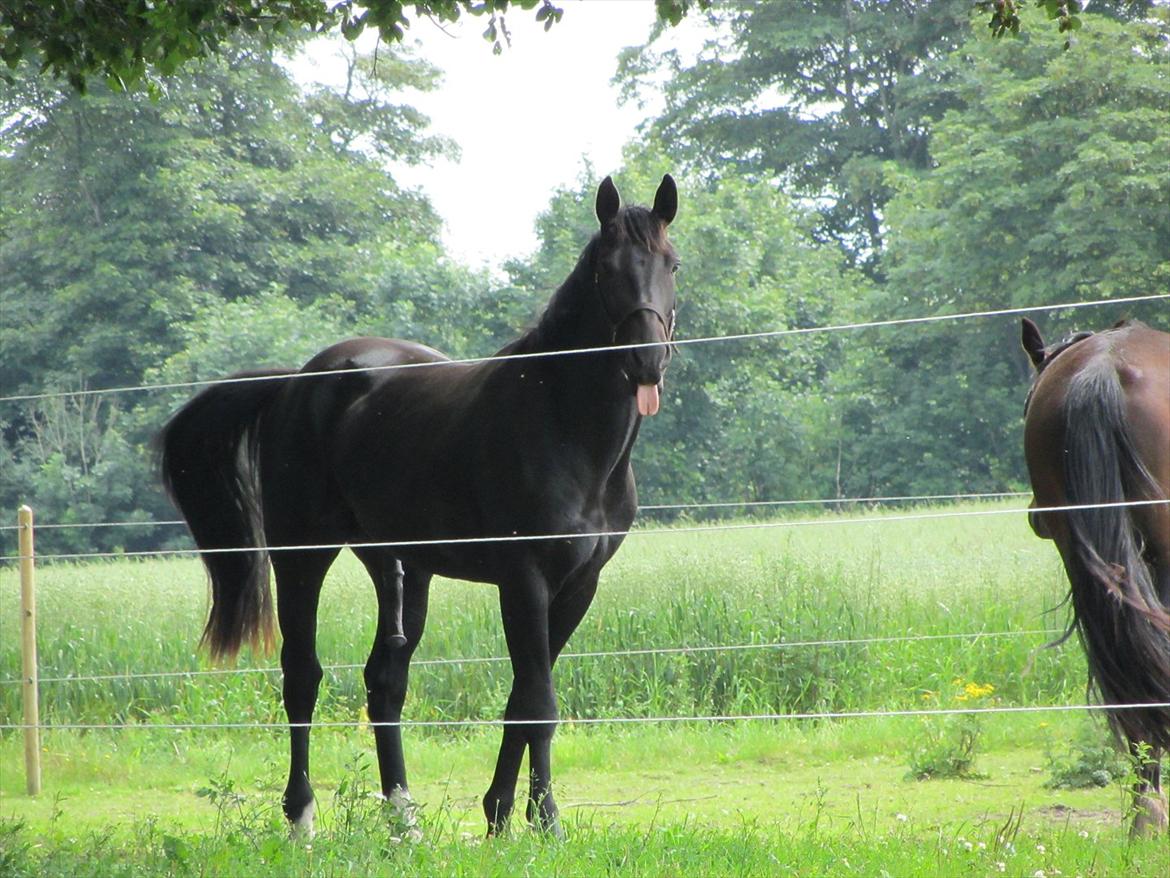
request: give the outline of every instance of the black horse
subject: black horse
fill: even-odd
[[[512,811],[519,770],[526,748],[531,769],[527,819],[543,830],[562,833],[551,789],[550,745],[558,715],[551,668],[595,596],[600,571],[622,543],[638,505],[630,459],[642,417],[656,413],[674,330],[676,254],[665,233],[678,208],[675,182],[665,175],[650,208],[620,205],[618,190],[607,177],[596,192],[597,231],[535,326],[488,360],[456,364],[431,348],[405,341],[357,337],[324,349],[300,369],[236,376],[268,379],[212,385],[170,418],[158,437],[163,481],[190,528],[211,577],[212,606],[203,638],[213,656],[232,656],[244,641],[269,643],[273,640],[268,564],[275,572],[285,707],[290,724],[291,766],[282,806],[293,825],[311,831],[314,806],[309,777],[309,734],[322,669],[314,646],[321,582],[343,544],[351,544],[374,582],[379,607],[376,637],[364,673],[384,795],[402,796],[408,788],[399,727],[410,660],[423,632],[433,574],[496,584],[514,676],[494,778],[482,802],[490,834],[504,829]],[[557,539],[509,540],[516,536],[555,535]],[[212,552],[239,547],[256,547],[256,552]]]

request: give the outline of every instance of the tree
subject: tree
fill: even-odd
[[[9,393],[78,386],[82,378],[95,388],[130,383],[177,347],[176,327],[202,303],[252,297],[274,284],[302,303],[335,293],[359,303],[366,300],[384,250],[437,243],[440,222],[425,198],[398,186],[381,161],[388,152],[405,161],[421,161],[447,148],[443,142],[419,136],[426,119],[384,97],[402,82],[417,87],[433,86],[437,75],[428,67],[398,59],[379,66],[377,90],[359,100],[322,91],[303,97],[268,48],[254,40],[222,49],[218,57],[170,83],[165,97],[154,100],[140,94],[112,94],[100,87],[85,97],[29,76],[3,98],[5,152],[0,157],[0,283],[7,318],[0,330],[0,382]],[[369,69],[354,61],[356,79]]]
[[[158,88],[158,78],[172,75],[187,61],[210,56],[238,32],[279,34],[301,29],[318,32],[336,27],[349,39],[354,39],[368,27],[376,27],[382,40],[391,44],[401,40],[412,22],[405,10],[412,7],[415,17],[456,22],[462,15],[489,16],[484,35],[497,54],[510,39],[504,14],[512,7],[536,11],[534,18],[548,29],[563,17],[563,10],[548,0],[233,0],[170,0],[164,3],[73,2],[69,0],[8,0],[0,10],[0,57],[11,70],[26,58],[37,58],[42,70],[67,79],[74,88],[84,93],[91,77],[103,78],[110,87],[125,90],[145,81],[150,88]],[[976,6],[990,15],[989,26],[996,35],[1019,31],[1019,10],[1026,0],[974,0]],[[1058,19],[1060,31],[1079,29],[1082,4],[1076,0],[1035,0],[1035,5],[1047,9],[1050,18]],[[659,20],[677,25],[691,10],[708,10],[713,0],[655,0]],[[1149,6],[1147,0],[1129,0],[1124,5],[1134,8]]]
[[[931,124],[955,104],[938,62],[964,42],[970,33],[971,0],[923,3],[912,0],[813,0],[800,4],[719,0],[711,5],[712,36],[692,64],[673,51],[656,54],[653,43],[625,54],[618,74],[630,99],[649,88],[665,96],[665,111],[648,126],[647,135],[670,145],[672,155],[702,173],[722,173],[729,165],[755,180],[774,180],[793,196],[816,203],[821,219],[816,229],[819,239],[836,242],[853,262],[879,278],[885,234],[884,206],[893,193],[883,168],[890,161],[911,171],[929,168]],[[1129,14],[1146,9],[1149,3],[1105,2],[1094,5]],[[665,87],[657,81],[666,73]]]
[[[422,161],[449,148],[445,142],[422,136],[427,119],[391,99],[399,86],[432,87],[438,74],[397,51],[377,65],[351,55],[349,89],[301,94],[265,43],[243,39],[170,81],[161,96],[111,93],[100,84],[83,96],[30,73],[0,97],[3,143],[0,158],[0,383],[5,395],[134,385],[155,374],[197,381],[273,360],[295,367],[314,349],[365,326],[375,331],[413,328],[410,320],[439,310],[436,291],[457,290],[445,317],[479,301],[485,279],[448,263],[438,243],[439,220],[424,197],[398,186],[383,160]],[[168,413],[166,396],[53,396],[0,407],[0,503],[32,502],[47,521],[139,520],[167,512],[153,479],[145,443]],[[50,531],[49,548],[141,546],[159,538],[155,531]],[[447,336],[460,344],[472,341],[456,320]]]
[[[1170,164],[1170,13],[1162,8],[1148,22],[1123,24],[1088,16],[1077,46],[1066,52],[1058,32],[1033,27],[1019,40],[974,39],[945,63],[955,108],[936,124],[932,151],[937,166],[920,173],[890,175],[897,195],[889,202],[889,283],[874,292],[871,309],[884,317],[918,316],[1112,298],[1166,291],[1170,276]],[[1019,417],[1031,370],[1019,349],[1019,318],[1003,318],[875,332],[840,379],[851,395],[845,422],[857,439],[846,459],[847,480],[858,490],[941,491],[1002,489],[1024,483],[1019,437]],[[1077,328],[1100,329],[1129,314],[1165,327],[1165,303],[1064,314],[1046,327],[1055,337]]]
[[[753,180],[776,180],[789,193],[819,203],[818,237],[838,243],[856,263],[874,269],[883,245],[882,209],[890,194],[880,169],[885,160],[923,168],[929,160],[926,119],[944,109],[926,96],[921,84],[932,79],[928,64],[959,44],[967,31],[969,0],[929,3],[818,0],[802,4],[717,2],[711,11],[716,33],[693,64],[686,65],[674,51],[658,56],[648,48],[625,55],[620,73],[627,95],[636,96],[642,83],[665,69],[671,74],[665,88],[666,110],[650,127],[650,135],[663,140],[688,165],[706,172],[731,164]],[[912,82],[920,95],[911,107],[904,94]]]
[[[163,3],[115,2],[74,2],[70,0],[8,0],[0,10],[0,58],[13,70],[24,58],[35,59],[42,69],[67,80],[77,91],[85,92],[92,76],[104,80],[111,89],[126,90],[143,81],[157,88],[159,78],[174,75],[185,62],[214,55],[235,36],[246,34],[277,35],[306,30],[317,32],[336,27],[352,41],[368,26],[377,28],[383,42],[399,43],[410,23],[405,7],[413,7],[415,16],[455,22],[462,14],[490,17],[484,36],[500,51],[502,39],[509,39],[503,14],[512,6],[528,10],[537,7],[536,18],[550,28],[564,13],[548,0],[291,0],[169,0]]]

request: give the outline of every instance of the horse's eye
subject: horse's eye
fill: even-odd
[[[677,274],[681,265],[680,261],[672,264],[671,269],[672,274]]]

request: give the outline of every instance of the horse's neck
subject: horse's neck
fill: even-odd
[[[637,432],[638,417],[632,402],[632,391],[622,371],[620,352],[588,354],[558,353],[607,347],[613,340],[613,329],[605,315],[586,260],[582,259],[575,270],[553,296],[536,326],[499,353],[504,354],[550,354],[530,361],[514,360],[509,371],[539,371],[550,384],[551,398],[557,420],[564,424],[568,435],[596,461],[614,465],[626,458]]]

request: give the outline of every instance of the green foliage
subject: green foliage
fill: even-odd
[[[922,722],[920,735],[915,742],[909,758],[909,778],[917,780],[942,779],[971,779],[987,777],[974,769],[983,730],[982,719],[976,713],[959,713],[925,718]],[[942,699],[937,692],[926,692],[923,699],[925,706],[935,709],[977,710],[991,705],[994,685],[965,682],[960,678],[953,681],[952,688],[956,690],[949,699]]]
[[[105,81],[108,86],[123,91],[144,84],[156,94],[166,90],[161,79],[175,75],[187,61],[215,56],[233,38],[247,33],[272,37],[298,30],[316,32],[336,27],[348,40],[354,40],[369,26],[377,28],[383,41],[392,45],[402,40],[410,23],[404,9],[412,6],[416,16],[454,22],[462,15],[490,15],[489,31],[503,27],[502,16],[510,6],[526,10],[538,7],[535,18],[548,28],[564,14],[548,0],[346,0],[209,0],[169,0],[163,3],[76,3],[63,0],[10,0],[0,11],[0,57],[11,70],[25,58],[39,63],[41,70],[66,79],[75,90],[86,93],[91,76]]]
[[[994,37],[1001,37],[1008,33],[1019,36],[1021,24],[1020,13],[1024,0],[981,0],[975,5],[980,9],[991,14],[987,25]],[[1058,21],[1058,32],[1063,33],[1078,30],[1084,25],[1079,15],[1083,10],[1085,5],[1078,0],[1034,0],[1034,6],[1044,9],[1048,19]],[[1065,49],[1069,48],[1071,43],[1066,40]]]
[[[1147,23],[1121,25],[1096,17],[1072,54],[1061,50],[1057,36],[1038,34],[1021,41],[974,40],[948,62],[949,88],[960,106],[937,123],[933,148],[936,167],[927,174],[903,177],[888,216],[896,232],[891,243],[890,278],[894,293],[933,308],[976,302],[992,306],[1041,304],[1063,298],[1103,298],[1159,291],[1170,279],[1170,172],[1163,157],[1170,151],[1170,86],[1167,82],[1169,17],[1164,9]]]
[[[1164,10],[1148,23],[1120,24],[1094,17],[1073,53],[1062,50],[1058,34],[1039,30],[1020,40],[975,39],[944,63],[956,107],[936,124],[932,144],[935,167],[923,173],[890,172],[898,195],[888,204],[889,248],[885,263],[889,282],[876,288],[868,306],[881,318],[915,317],[1164,292],[1170,279],[1170,166],[1170,92],[1166,79],[1168,18]],[[853,490],[996,490],[1024,479],[1017,424],[1032,369],[1019,351],[1019,318],[1017,316],[868,332],[842,378],[845,423],[855,440],[844,454],[845,483]],[[1101,329],[1128,314],[1165,329],[1165,304],[1095,310],[1064,319],[1054,335],[1080,328]]]
[[[32,409],[30,419],[20,428],[12,428],[0,437],[0,497],[7,499],[10,513],[22,503],[33,505],[36,520],[65,527],[43,531],[37,549],[52,552],[81,552],[133,550],[154,545],[157,533],[149,524],[160,510],[149,480],[143,477],[150,469],[143,451],[131,438],[135,431],[123,412],[109,397],[74,395],[44,400]],[[113,509],[123,523],[143,522],[141,527],[132,526],[106,529],[78,526],[104,520]]]
[[[923,739],[910,756],[908,777],[918,780],[943,779],[976,779],[988,776],[975,770],[974,766],[982,727],[977,718],[965,715],[957,718],[942,728],[930,727],[923,734]]]
[[[1046,755],[1046,763],[1049,776],[1045,786],[1055,789],[1079,789],[1108,786],[1129,776],[1130,770],[1126,760],[1119,751],[1115,742],[1102,727],[1084,724],[1078,738],[1064,742],[1062,747],[1050,742]]]
[[[5,321],[0,333],[0,383],[10,392],[76,387],[83,374],[92,387],[130,384],[177,348],[177,330],[198,306],[256,296],[274,284],[305,304],[332,294],[355,299],[365,296],[371,274],[380,274],[384,250],[435,244],[439,223],[428,203],[415,193],[402,190],[364,146],[371,142],[407,161],[423,160],[444,146],[419,134],[427,120],[380,97],[388,83],[365,80],[361,64],[354,69],[355,82],[366,82],[374,97],[317,92],[304,98],[269,50],[250,42],[223,47],[217,59],[172,82],[166,96],[156,100],[98,90],[86,97],[51,89],[28,75],[4,97],[10,150],[0,157],[0,276],[4,277]],[[393,117],[401,109],[394,140],[383,144],[384,122],[362,131],[363,120]],[[425,67],[399,84],[421,87],[434,83],[433,71]],[[387,63],[382,76],[412,67]]]
[[[930,61],[962,43],[970,10],[969,0],[930,3],[740,3],[729,0],[712,4],[716,27],[693,64],[672,51],[658,56],[651,45],[625,53],[619,75],[628,96],[651,90],[664,92],[667,109],[649,125],[651,135],[667,145],[673,155],[688,166],[722,176],[731,159],[738,173],[759,181],[779,181],[792,194],[818,203],[816,232],[821,239],[837,241],[850,258],[872,270],[883,246],[882,209],[890,193],[879,167],[884,160],[919,168],[929,163],[926,118],[941,111],[937,101],[921,97],[934,75]],[[671,74],[664,87],[656,81],[664,70]],[[907,101],[907,88],[921,96]]]
[[[433,89],[438,73],[403,51],[383,53],[378,67],[350,51],[346,90],[299,92],[268,45],[241,39],[221,46],[218,56],[171,79],[164,95],[118,94],[99,86],[83,97],[22,71],[0,99],[6,147],[0,155],[0,271],[4,318],[0,328],[0,383],[6,395],[128,386],[147,380],[192,383],[263,364],[298,366],[320,347],[361,330],[424,337],[462,351],[492,336],[468,315],[507,308],[505,303],[487,303],[485,277],[450,264],[438,246],[438,219],[424,197],[399,187],[382,163],[388,158],[413,164],[450,150],[449,143],[421,134],[428,119],[392,98],[404,88]],[[0,504],[9,509],[28,502],[44,522],[134,521],[173,516],[157,490],[146,442],[189,388],[178,393],[103,396],[91,406],[82,396],[6,405],[0,415]],[[158,531],[114,528],[47,532],[42,548],[49,551],[106,551],[157,544]]]
[[[725,176],[729,167],[750,179],[780,181],[788,193],[817,204],[817,237],[837,242],[852,262],[880,280],[887,225],[884,208],[894,193],[883,167],[889,162],[901,169],[923,171],[932,166],[932,124],[956,104],[954,93],[945,86],[953,72],[937,63],[971,37],[972,0],[869,2],[742,3],[737,0],[715,0],[707,17],[712,21],[704,46],[692,60],[675,49],[655,52],[655,42],[624,52],[618,76],[627,98],[665,97],[665,110],[646,126],[648,135],[665,144],[676,160],[709,175]],[[1094,2],[1093,12],[1141,19],[1150,2]],[[690,3],[661,4],[660,15],[674,21]],[[1037,38],[1047,41],[1057,36],[1038,29]]]

